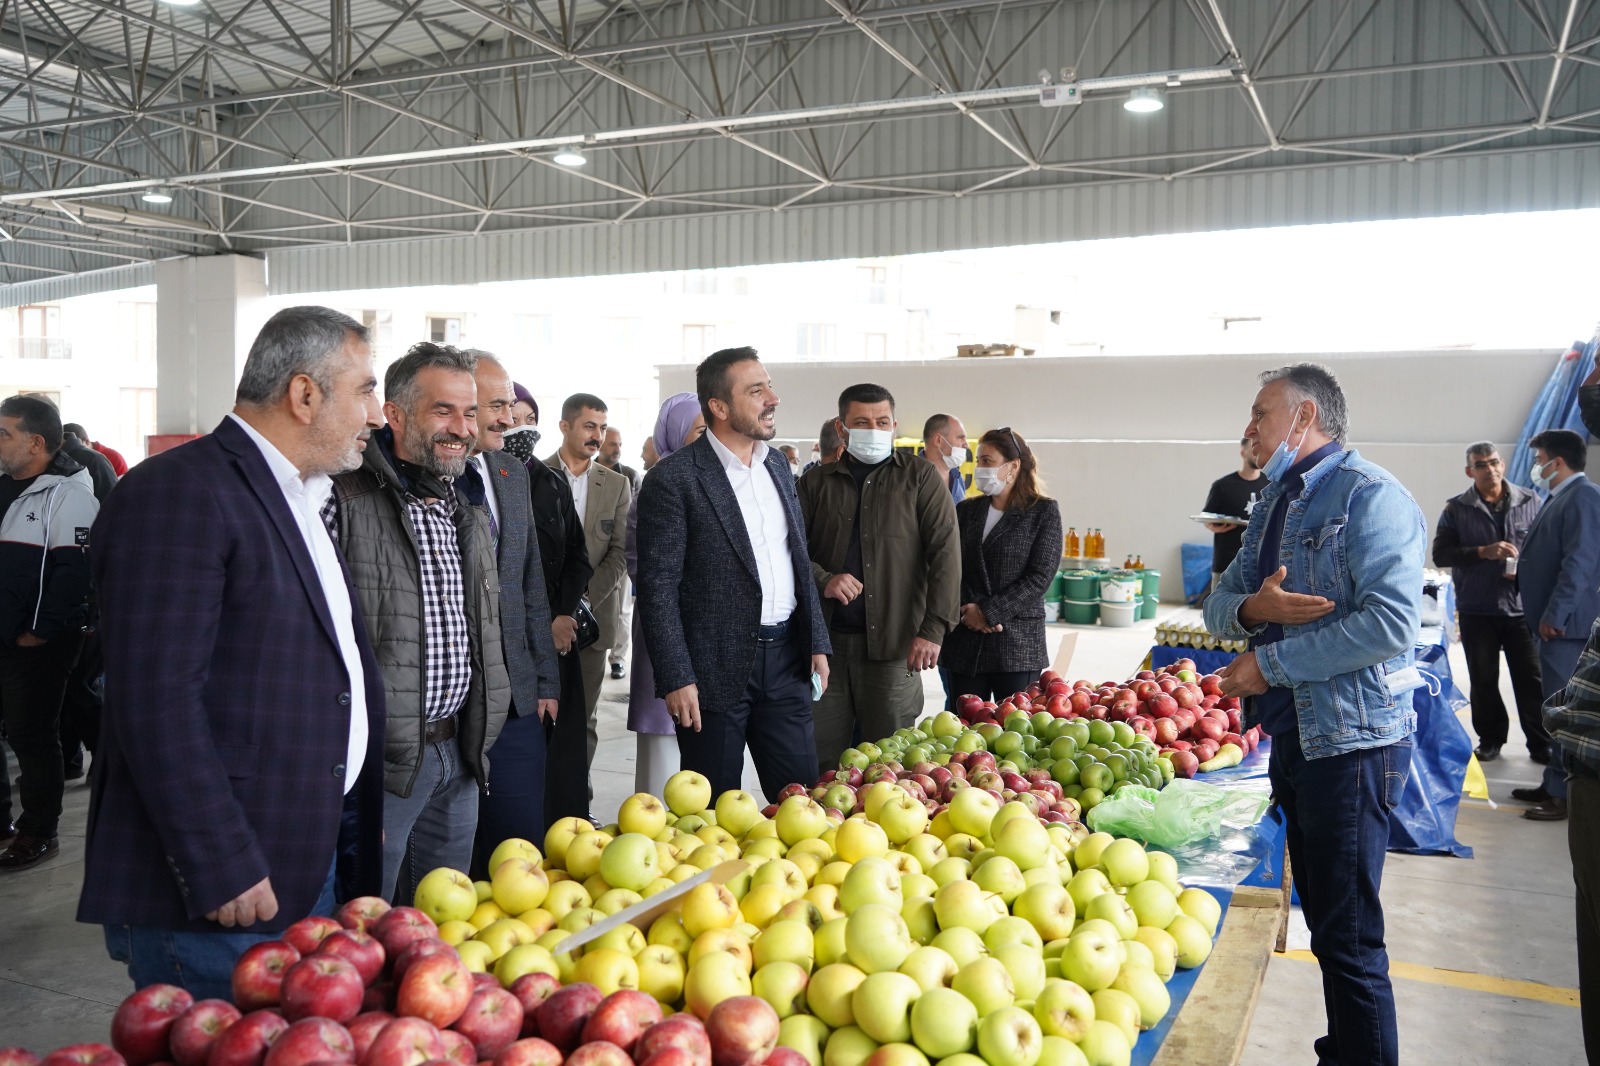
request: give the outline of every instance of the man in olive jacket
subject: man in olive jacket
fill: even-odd
[[[813,710],[820,770],[833,769],[859,723],[862,739],[876,740],[914,723],[925,708],[920,671],[936,668],[941,644],[958,619],[961,568],[959,539],[950,488],[929,463],[892,449],[896,425],[893,395],[879,385],[861,384],[846,389],[839,398],[839,427],[846,440],[846,455],[807,472],[797,485],[814,575],[833,645],[830,686]]]
[[[463,473],[477,435],[475,357],[450,347],[422,342],[389,367],[384,380],[386,427],[374,433],[360,470],[335,477],[335,494],[325,515],[346,558],[383,678],[389,714],[385,738],[384,889],[395,901],[411,904],[419,878],[440,865],[466,871],[471,860],[480,789],[488,782],[488,753],[510,709],[510,683],[503,650],[499,604],[500,586],[492,535],[484,511],[458,503],[451,482]]]

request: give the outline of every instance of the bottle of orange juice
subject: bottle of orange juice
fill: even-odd
[[[1136,555],[1132,564],[1131,569],[1138,570],[1142,570],[1146,568],[1142,562],[1142,555]]]
[[[1075,527],[1070,527],[1065,541],[1064,552],[1065,556],[1071,558],[1077,558],[1080,554],[1080,541],[1075,529]]]

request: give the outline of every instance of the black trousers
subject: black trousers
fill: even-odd
[[[558,715],[554,726],[546,726],[546,749],[544,784],[544,814],[546,826],[563,817],[589,817],[589,795],[588,731],[583,677],[579,652],[558,655],[561,690]],[[491,775],[494,758],[491,752]]]
[[[1460,613],[1459,620],[1461,637],[1468,668],[1472,724],[1481,745],[1500,746],[1508,739],[1508,714],[1499,689],[1500,656],[1503,652],[1508,665],[1520,724],[1531,752],[1540,753],[1548,751],[1550,739],[1542,720],[1542,682],[1537,647],[1524,617]]]
[[[1588,1062],[1593,1066],[1600,1066],[1600,781],[1575,773],[1569,780],[1569,844],[1576,890],[1576,932],[1582,1026]]]
[[[546,725],[532,708],[527,713],[507,717],[492,750],[488,788],[479,800],[477,828],[471,874],[476,878],[487,879],[490,873],[487,862],[495,847],[508,838],[523,838],[543,848],[543,836],[547,828],[544,811],[547,756]]]
[[[758,642],[755,662],[742,700],[728,711],[701,711],[701,730],[677,728],[682,769],[698,771],[711,781],[713,798],[742,787],[745,745],[749,746],[764,794],[771,803],[785,785],[796,782],[810,786],[817,776],[817,755],[810,694],[810,654],[802,645],[801,628],[793,625],[784,641]]]
[[[69,677],[61,712],[60,735],[64,761],[69,768],[82,771],[82,749],[87,749],[92,756],[98,745],[102,703],[103,655],[97,628],[85,631],[81,652]]]
[[[22,814],[15,820],[20,834],[45,838],[56,836],[63,803],[64,773],[58,725],[67,682],[82,643],[81,632],[64,633],[41,646],[28,648],[12,645],[0,647],[0,715],[8,743],[17,758],[19,769],[18,790]],[[0,821],[10,820],[11,797],[8,781],[0,796],[5,804]]]
[[[1018,692],[1024,691],[1039,678],[1039,671],[1013,671],[1009,672],[986,672],[973,675],[952,672],[950,676],[951,689],[955,695],[974,694],[985,700],[1002,701]]]

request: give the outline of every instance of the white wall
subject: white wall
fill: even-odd
[[[1101,527],[1114,560],[1133,553],[1164,572],[1163,598],[1181,596],[1180,544],[1209,542],[1211,535],[1186,517],[1201,508],[1211,481],[1237,467],[1237,443],[1246,423],[1259,372],[1307,357],[1229,356],[1193,357],[952,359],[920,363],[773,364],[770,369],[781,400],[778,437],[807,453],[822,421],[834,413],[837,394],[849,384],[873,380],[895,393],[902,434],[917,436],[926,417],[939,410],[960,416],[973,440],[986,428],[1009,425],[1035,445],[1049,493],[1061,502],[1066,525]],[[1508,458],[1530,408],[1561,353],[1545,351],[1355,353],[1317,356],[1340,377],[1350,408],[1350,443],[1366,457],[1390,470],[1416,496],[1431,530],[1446,499],[1466,488],[1464,445],[1479,439],[1495,440]],[[662,396],[693,387],[693,367],[661,366]]]

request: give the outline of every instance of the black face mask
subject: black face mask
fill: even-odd
[[[1579,388],[1578,399],[1579,411],[1581,420],[1592,436],[1600,437],[1600,385],[1591,385]]]
[[[520,430],[512,430],[505,433],[502,439],[502,449],[525,463],[531,460],[540,438],[539,429],[527,427]]]

